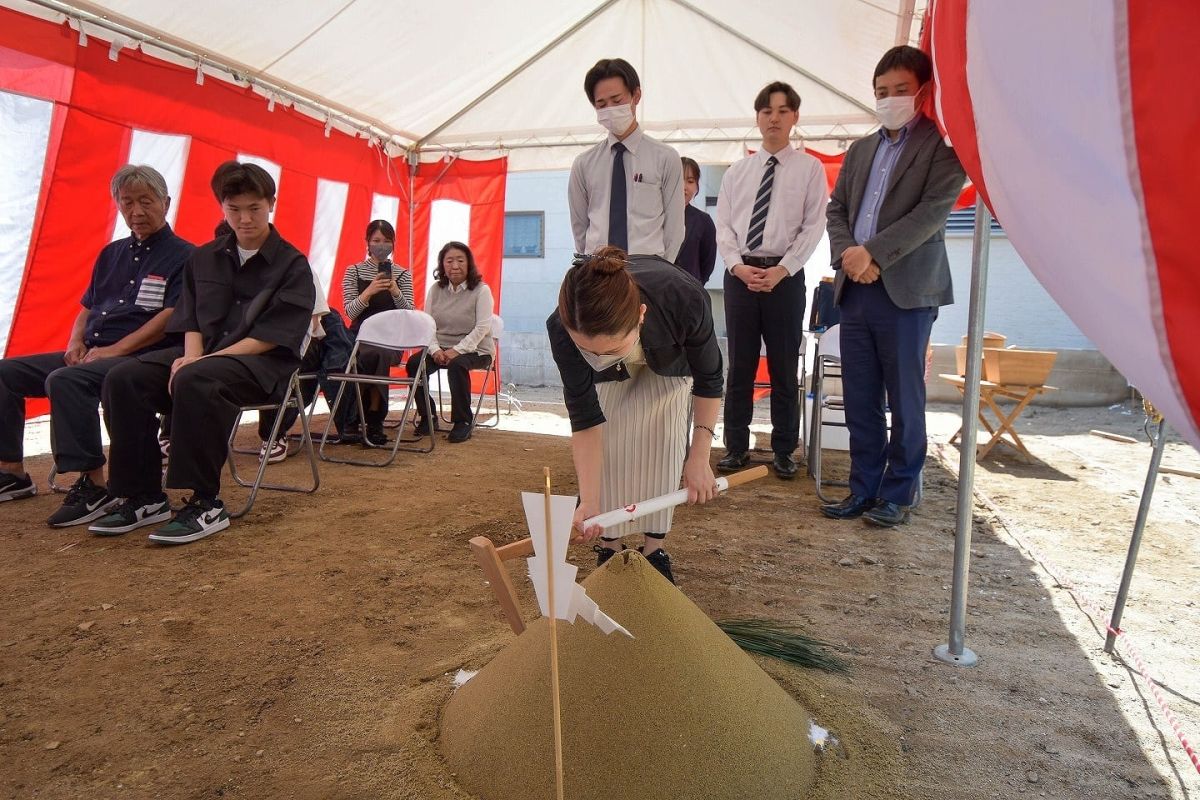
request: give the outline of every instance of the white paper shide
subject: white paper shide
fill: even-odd
[[[608,634],[619,632],[632,638],[632,634],[601,610],[576,581],[577,567],[568,563],[566,559],[576,502],[573,496],[551,495],[551,523],[553,542],[553,558],[552,570],[547,569],[545,518],[545,495],[538,493],[522,492],[522,499],[528,526],[534,547],[535,555],[527,559],[529,571],[542,615],[549,616],[548,574],[553,574],[555,597],[554,617],[573,624],[577,616]]]

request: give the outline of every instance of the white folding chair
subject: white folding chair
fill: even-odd
[[[279,402],[245,406],[240,408],[228,441],[228,460],[230,475],[238,485],[249,488],[250,492],[244,507],[239,510],[230,512],[231,517],[236,518],[243,516],[251,510],[260,489],[270,489],[282,491],[312,494],[319,488],[320,482],[317,459],[300,390],[300,376],[297,370],[290,378],[283,397]],[[307,453],[312,474],[311,486],[298,486],[263,482],[268,463],[269,447],[258,451],[258,471],[253,481],[248,482],[242,478],[237,468],[236,455],[239,451],[233,446],[242,415],[250,410],[262,413],[275,412],[275,419],[268,442],[278,441],[285,410],[289,407],[296,407],[301,425],[301,446]]]
[[[491,363],[486,369],[482,385],[475,406],[471,425],[472,431],[477,427],[498,427],[500,419],[500,381],[499,376],[500,342],[504,328],[503,319],[498,315],[492,315],[490,333],[494,343],[494,353]],[[489,382],[491,386],[491,395],[494,401],[495,415],[486,423],[479,424],[478,419],[484,399],[489,393]],[[434,373],[437,379],[439,412],[443,422],[452,423],[451,418],[447,415],[443,395],[442,371],[438,370]]]
[[[402,441],[415,442],[421,439],[403,440],[401,434],[407,421],[415,415],[413,386],[426,377],[425,359],[436,333],[436,326],[432,316],[422,311],[410,310],[390,310],[376,314],[365,321],[361,327],[344,372],[328,375],[329,379],[340,382],[339,390],[331,408],[318,454],[322,460],[339,463],[381,467],[392,463],[400,449],[410,452],[429,453],[434,449],[435,439],[431,426],[428,448],[401,447]],[[392,386],[405,386],[409,388],[396,437],[389,457],[383,462],[336,457],[325,453],[325,449],[332,424],[348,384],[353,385],[360,418],[364,422],[366,418],[362,395],[362,385],[381,387],[384,393],[386,405],[388,392]],[[364,344],[397,353],[416,350],[420,356],[418,369],[412,378],[357,372],[357,361],[359,350]],[[425,394],[426,419],[434,419]],[[375,449],[387,449],[386,445],[372,445],[364,439],[366,446]]]
[[[797,370],[799,413],[799,429],[803,437],[806,423],[805,399],[807,390],[807,368],[805,354],[807,345],[806,336],[802,334],[800,342],[799,356]],[[767,380],[759,380],[759,373],[766,370],[766,363],[767,349],[764,341],[760,348],[759,364],[756,370],[756,376],[752,388],[752,393],[764,390],[770,391],[772,387],[768,376]],[[769,446],[765,448],[761,447],[752,448],[755,454],[772,453]]]
[[[824,502],[834,502],[821,491],[827,487],[845,487],[849,484],[844,481],[827,481],[822,478],[822,434],[825,427],[847,427],[845,422],[829,421],[825,419],[825,411],[842,412],[844,421],[844,405],[841,395],[827,394],[825,382],[829,379],[841,380],[842,374],[840,351],[840,326],[834,324],[817,337],[813,371],[812,406],[807,452],[807,470],[815,480],[817,496]]]

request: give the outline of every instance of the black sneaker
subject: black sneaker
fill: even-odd
[[[19,499],[36,495],[38,489],[28,474],[21,476],[6,472],[0,472],[0,502]]]
[[[194,496],[186,501],[185,505],[168,524],[158,529],[148,537],[151,541],[163,544],[182,544],[192,542],[216,533],[229,527],[230,519],[223,503],[218,499],[210,501]]]
[[[423,417],[419,417],[414,425],[414,434],[419,437],[430,436],[430,423]],[[433,431],[440,431],[441,427],[435,418],[433,425]]]
[[[106,488],[96,485],[87,474],[82,474],[68,492],[62,506],[48,518],[47,523],[53,527],[67,527],[92,521],[104,516],[120,502],[119,498],[111,497]]]
[[[166,495],[150,496],[124,499],[110,509],[108,514],[102,517],[89,527],[90,531],[99,535],[109,536],[123,534],[145,526],[154,524],[170,519],[172,513]]]
[[[472,432],[472,427],[470,423],[464,422],[458,422],[453,425],[452,429],[447,438],[449,443],[461,443],[471,438]]]
[[[609,560],[620,551],[620,550],[614,550],[599,544],[595,544],[592,549],[597,555],[597,561],[596,566],[601,567]],[[621,549],[622,550],[627,549],[623,544]]]
[[[669,555],[662,549],[660,548],[650,554],[645,556],[646,560],[670,582],[675,584],[671,568],[671,563]]]
[[[370,447],[383,447],[387,445],[390,440],[384,431],[381,423],[370,425],[366,428],[363,439],[363,444]]]

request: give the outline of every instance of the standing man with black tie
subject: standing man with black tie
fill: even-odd
[[[792,453],[798,445],[800,428],[798,369],[805,305],[803,266],[819,244],[824,229],[827,194],[825,172],[818,159],[792,147],[788,139],[798,120],[800,97],[790,85],[777,81],[764,87],[755,99],[756,121],[763,138],[760,151],[731,166],[723,178],[717,206],[717,245],[725,265],[724,296],[729,355],[729,366],[724,413],[724,437],[727,454],[716,465],[721,472],[734,472],[748,464],[749,430],[753,409],[753,385],[762,346],[765,342],[770,377],[773,465],[778,477],[790,480],[798,470]]]
[[[606,139],[578,156],[572,165],[568,192],[569,208],[576,252],[592,254],[605,245],[613,245],[631,254],[655,255],[673,262],[684,239],[684,208],[682,169],[678,154],[672,148],[645,135],[636,120],[636,108],[641,98],[640,80],[634,68],[623,59],[601,59],[586,73],[584,89],[597,114],[597,122],[610,132]]]
[[[845,410],[851,454],[850,495],[841,502],[824,506],[821,512],[833,519],[863,518],[878,526],[891,527],[906,521],[917,492],[926,452],[924,359],[938,307],[954,302],[944,235],[945,222],[964,183],[965,174],[954,152],[943,142],[935,123],[919,112],[931,86],[932,66],[929,56],[914,47],[898,46],[885,53],[875,69],[873,83],[881,129],[850,146],[828,207],[828,230],[836,276],[835,301],[841,308],[840,339]],[[893,418],[889,441],[885,416],[885,396]]]

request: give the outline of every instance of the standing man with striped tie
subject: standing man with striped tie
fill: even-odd
[[[717,247],[726,266],[724,297],[729,356],[729,365],[724,412],[724,436],[727,453],[716,465],[721,472],[734,472],[748,464],[749,430],[753,408],[753,384],[763,343],[770,375],[773,466],[778,477],[790,480],[798,470],[792,452],[798,447],[800,427],[798,369],[805,306],[804,265],[819,244],[825,225],[827,190],[824,168],[816,158],[790,146],[790,134],[798,120],[799,94],[787,83],[774,82],[761,89],[754,102],[763,148],[730,167],[723,179],[717,207]]]
[[[575,158],[570,175],[568,198],[575,248],[578,253],[592,254],[605,245],[614,245],[631,254],[655,255],[673,262],[684,239],[684,207],[682,165],[674,149],[645,135],[636,120],[636,109],[641,98],[640,79],[630,63],[619,58],[599,60],[585,75],[585,91],[597,114],[597,122],[609,132],[607,138]]]

